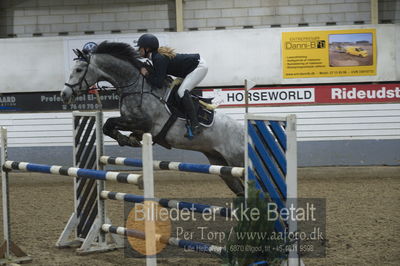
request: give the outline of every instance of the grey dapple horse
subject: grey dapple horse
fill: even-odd
[[[120,98],[120,117],[109,118],[103,128],[103,133],[118,141],[119,145],[140,146],[139,141],[143,132],[148,132],[155,136],[160,132],[170,116],[165,107],[162,98],[165,93],[165,89],[152,88],[141,74],[139,70],[143,63],[138,59],[138,55],[132,47],[125,43],[103,42],[90,54],[75,50],[78,57],[70,75],[69,79],[61,93],[61,97],[65,103],[71,103],[75,97],[87,92],[91,86],[100,81],[107,81],[115,87]],[[203,128],[202,132],[191,140],[184,137],[186,130],[185,121],[176,120],[165,136],[165,141],[173,148],[198,151],[203,153],[208,159],[211,164],[229,166],[244,167],[244,126],[233,119],[216,111],[214,124],[207,128]],[[243,195],[243,181],[238,178],[226,175],[222,175],[223,180],[236,195]],[[134,132],[129,137],[122,134],[119,130]]]

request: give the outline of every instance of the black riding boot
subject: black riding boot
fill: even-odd
[[[189,91],[186,90],[183,97],[182,98],[182,103],[185,110],[185,112],[188,116],[190,121],[192,132],[194,135],[198,135],[200,132],[200,125],[197,118],[197,113],[196,113],[194,104],[190,96]]]

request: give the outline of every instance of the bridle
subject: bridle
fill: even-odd
[[[86,62],[87,64],[84,73],[80,79],[75,83],[74,84],[64,83],[64,85],[70,88],[71,88],[73,96],[78,96],[78,92],[80,92],[84,81],[87,87],[87,91],[89,91],[90,87],[90,86],[86,79],[86,75],[88,71],[90,63],[90,57],[89,55],[85,55],[83,52],[78,49],[73,49],[74,52],[78,57],[74,59],[74,61],[78,61],[77,60]],[[79,85],[79,87],[77,91],[73,89],[78,85]]]
[[[76,83],[72,84],[68,83],[64,83],[65,86],[71,88],[73,96],[77,97],[79,92],[81,92],[82,86],[84,82],[87,87],[86,92],[90,91],[91,87],[86,79],[86,75],[88,71],[90,63],[90,55],[84,53],[78,49],[73,50],[77,57],[74,61],[80,60],[78,61],[83,61],[87,63],[84,73],[80,79]],[[140,94],[141,97],[140,106],[142,105],[143,94],[149,94],[153,96],[159,100],[162,104],[166,104],[166,102],[162,97],[155,94],[152,89],[149,91],[144,91],[144,75],[139,74],[137,79],[131,83],[127,85],[114,87],[103,86],[99,86],[97,81],[96,85],[97,89],[101,90],[114,89],[120,89],[127,88],[135,84],[139,81],[141,75],[143,79],[142,83],[141,90],[137,92],[128,92],[124,93],[124,91],[120,97],[120,100],[129,95]],[[78,90],[74,90],[74,88],[79,85]],[[140,73],[140,68],[139,71]]]
[[[167,103],[163,98],[163,97],[158,95],[153,92],[153,88],[150,89],[150,91],[145,91],[144,88],[144,83],[145,76],[139,74],[137,78],[134,81],[127,85],[121,86],[111,86],[113,87],[107,86],[99,86],[98,81],[95,87],[101,91],[105,91],[111,89],[115,89],[119,90],[130,87],[136,84],[139,80],[141,76],[142,78],[142,85],[140,91],[126,92],[121,92],[120,97],[120,101],[122,101],[126,96],[139,94],[141,98],[140,97],[140,102],[139,107],[141,107],[143,99],[143,95],[146,94],[150,94],[163,104],[167,104]],[[136,66],[134,67],[138,70],[140,74],[140,67]],[[147,62],[142,65],[150,64]]]

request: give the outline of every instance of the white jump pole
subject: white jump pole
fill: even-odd
[[[152,217],[151,213],[154,213],[151,210],[155,208],[154,193],[154,187],[153,164],[152,135],[148,133],[144,133],[142,140],[142,151],[143,171],[144,193],[145,203],[144,201],[145,214],[149,215],[145,216],[145,226],[146,258],[146,266],[153,266],[157,265],[156,250],[157,252],[156,243],[156,236],[155,217]]]
[[[256,84],[255,82],[249,79],[245,79],[244,84],[245,82],[245,111],[246,115],[248,113],[249,97],[249,90],[253,88]]]
[[[10,257],[10,241],[11,237],[9,216],[10,216],[9,206],[9,202],[8,179],[8,173],[2,169],[2,192],[3,214],[3,232],[5,248],[4,257],[6,258]],[[1,168],[7,159],[7,130],[2,127],[1,130]]]
[[[1,142],[1,152],[0,156],[1,158],[0,163],[2,183],[2,197],[3,219],[3,237],[4,241],[0,248],[0,264],[16,263],[29,262],[33,259],[28,255],[13,242],[11,236],[10,206],[9,195],[9,182],[8,173],[3,167],[5,162],[8,158],[7,143],[7,129],[2,127],[0,128]]]

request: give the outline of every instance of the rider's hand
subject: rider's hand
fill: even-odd
[[[147,69],[143,67],[140,69],[140,71],[143,76],[147,76],[149,73]]]

